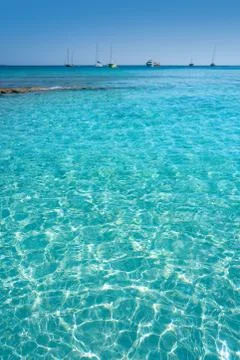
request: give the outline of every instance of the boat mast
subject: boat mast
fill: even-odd
[[[112,64],[112,43],[110,46],[110,60],[109,64]]]
[[[98,61],[98,43],[96,43],[96,59],[95,60],[97,61],[95,61],[97,65]]]
[[[67,60],[66,64],[69,65],[69,48],[67,48]]]
[[[215,64],[215,58],[216,50],[216,46],[214,46],[212,57],[212,59],[211,64]]]
[[[73,54],[72,52],[71,59],[71,65],[73,66],[74,63],[73,58]]]

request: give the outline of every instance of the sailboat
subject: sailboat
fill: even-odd
[[[104,67],[103,66],[102,62],[98,60],[98,44],[96,44],[96,58],[95,67],[100,68]]]
[[[210,66],[211,67],[215,67],[216,65],[214,61],[215,61],[216,47],[214,47],[212,58],[212,60]]]
[[[74,66],[73,63],[73,54],[72,57],[72,62],[70,63],[69,49],[67,49],[67,56],[66,60],[65,67],[73,67]]]
[[[192,58],[191,59],[189,65],[189,67],[193,67],[194,65]]]
[[[117,64],[113,63],[112,58],[112,44],[110,47],[110,60],[108,66],[108,67],[113,69],[116,68],[117,68]]]

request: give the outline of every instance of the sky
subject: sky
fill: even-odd
[[[215,62],[220,65],[240,65],[240,0],[127,0],[25,0],[0,0],[0,64],[13,65],[61,65],[65,63],[67,47],[73,54],[75,63],[82,65],[95,64],[96,42],[99,49],[99,59],[105,63],[109,62],[109,55],[110,43],[113,47],[113,60],[119,64],[144,64],[149,58],[158,61],[164,65],[187,65],[192,57],[195,64],[210,64],[214,47],[216,47],[216,55]]]

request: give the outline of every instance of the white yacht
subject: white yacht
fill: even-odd
[[[95,65],[96,67],[101,68],[104,66],[100,61],[97,61]]]
[[[152,60],[148,60],[146,63],[146,66],[149,67],[159,67],[160,65],[160,63]]]

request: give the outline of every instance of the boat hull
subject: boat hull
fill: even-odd
[[[156,62],[152,60],[150,60],[146,62],[146,66],[149,67],[160,67],[160,63]]]

